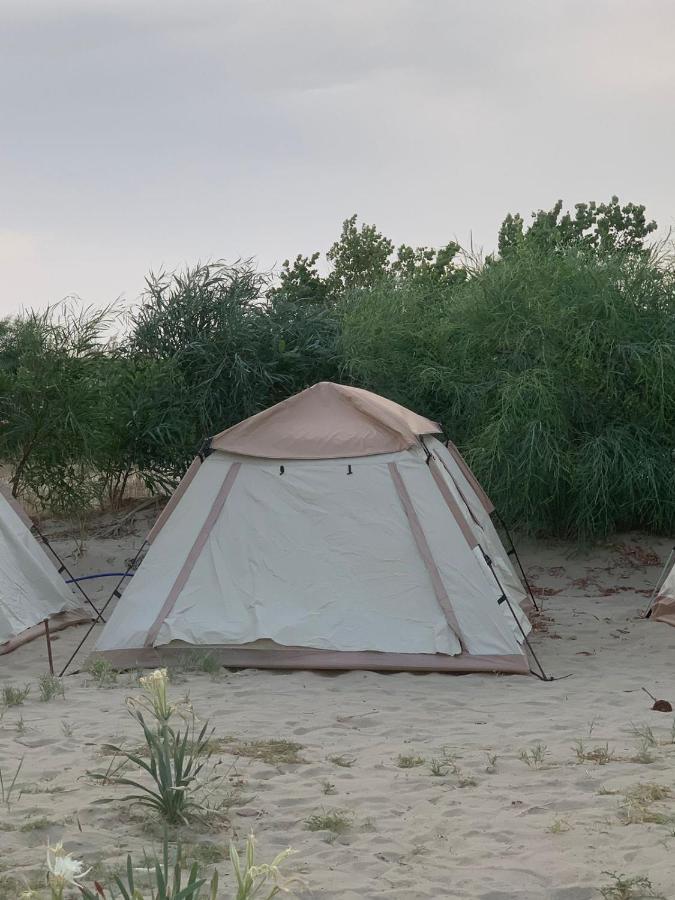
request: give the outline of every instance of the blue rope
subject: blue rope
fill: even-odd
[[[100,578],[111,577],[133,577],[133,573],[128,573],[109,572],[105,573],[100,573],[73,578],[66,580],[65,584],[77,583],[83,581]]]

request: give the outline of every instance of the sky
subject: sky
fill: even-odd
[[[133,302],[142,292],[145,274],[209,260],[255,257],[262,268],[278,267],[286,257],[327,250],[352,212],[377,226],[397,243],[438,246],[452,239],[492,251],[500,221],[508,211],[529,214],[562,198],[566,204],[618,195],[622,200],[645,203],[665,234],[675,223],[675,114],[675,2],[667,0],[249,0],[0,0],[0,316],[52,304],[71,294],[88,303]]]

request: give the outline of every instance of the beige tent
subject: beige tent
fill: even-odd
[[[664,622],[675,627],[675,567],[672,562],[675,557],[675,547],[668,559],[652,596],[647,616],[656,621]]]
[[[48,619],[51,632],[71,625],[91,621],[91,612],[85,611],[56,569],[54,562],[32,533],[33,524],[22,507],[4,486],[0,486],[0,656],[7,653],[29,640],[45,633],[44,621]]]
[[[146,540],[150,549],[100,635],[96,650],[117,666],[153,665],[195,647],[210,651],[223,665],[284,668],[529,672],[523,643],[531,626],[520,607],[526,596],[489,516],[493,507],[455,447],[438,441],[439,425],[368,391],[322,382],[212,438],[205,453],[195,460]]]

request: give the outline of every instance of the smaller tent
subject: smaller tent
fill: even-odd
[[[663,622],[675,627],[675,566],[673,562],[675,555],[675,547],[665,565],[651,601],[647,616],[656,621]]]
[[[6,654],[27,641],[44,633],[44,621],[49,619],[51,631],[57,631],[70,625],[91,621],[91,612],[85,611],[57,571],[44,548],[32,534],[32,521],[6,487],[0,485],[0,655]]]
[[[520,605],[527,597],[490,518],[493,506],[455,447],[437,440],[438,424],[369,391],[325,382],[306,390],[215,436],[187,473],[147,538],[149,550],[101,633],[95,652],[117,666],[153,665],[198,646],[225,665],[280,668],[353,669],[526,673],[530,669],[525,649],[530,625]]]

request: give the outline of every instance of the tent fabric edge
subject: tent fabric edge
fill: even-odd
[[[414,654],[371,651],[338,651],[301,647],[281,647],[258,649],[244,645],[182,645],[118,650],[94,651],[88,659],[107,659],[115,668],[154,667],[169,664],[183,657],[187,652],[197,649],[208,654],[223,666],[235,668],[333,670],[444,672],[451,674],[496,673],[530,675],[529,664],[524,654],[494,655],[474,655],[463,653],[453,656],[442,654]]]

